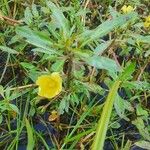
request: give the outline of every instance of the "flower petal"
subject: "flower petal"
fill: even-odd
[[[46,98],[52,98],[59,94],[61,92],[62,88],[62,79],[59,74],[58,72],[55,72],[50,75],[43,75],[39,77],[38,78],[36,82],[36,83],[39,87],[38,91],[38,95]]]

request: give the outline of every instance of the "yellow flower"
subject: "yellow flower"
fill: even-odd
[[[145,18],[144,27],[146,28],[150,27],[150,14],[149,16]]]
[[[121,9],[123,12],[124,13],[128,13],[133,11],[135,9],[133,7],[129,5],[129,6],[124,5]]]
[[[62,88],[62,79],[59,74],[58,72],[54,72],[50,75],[43,75],[39,77],[38,78],[36,82],[36,83],[39,87],[38,91],[38,95],[46,98],[52,98],[59,94],[61,92]]]

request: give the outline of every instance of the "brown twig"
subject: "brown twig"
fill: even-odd
[[[144,68],[140,68],[140,72],[137,78],[137,81],[140,81],[142,75],[147,65],[147,63],[142,67]]]
[[[0,12],[0,20],[6,21],[7,22],[11,25],[21,24],[23,21],[24,20],[17,20],[10,18],[6,16],[3,16]]]

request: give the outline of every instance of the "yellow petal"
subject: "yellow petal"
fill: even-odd
[[[146,28],[150,27],[150,22],[144,22],[144,27]]]
[[[127,13],[131,12],[132,10],[133,12],[133,7],[129,5],[127,8]]]
[[[55,72],[50,75],[43,75],[39,77],[38,78],[36,82],[36,83],[39,87],[38,91],[38,95],[46,98],[52,98],[59,94],[61,92],[62,88],[62,80],[59,74],[60,73]]]
[[[124,13],[126,13],[127,7],[125,4],[121,9],[123,12]]]
[[[145,18],[145,22],[150,22],[150,14],[149,16]]]
[[[150,14],[149,16],[145,18],[144,26],[145,28],[149,28],[150,26]]]
[[[129,5],[129,6],[124,5],[121,9],[123,12],[124,13],[128,13],[134,10],[134,8],[133,7]]]

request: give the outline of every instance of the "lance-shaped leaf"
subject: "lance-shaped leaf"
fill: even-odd
[[[83,46],[88,43],[92,41],[97,40],[99,38],[104,36],[115,29],[123,25],[128,22],[129,22],[133,19],[136,19],[137,18],[137,14],[134,12],[131,13],[123,15],[121,15],[110,20],[108,20],[104,22],[96,28],[92,30],[87,30],[82,33],[78,36],[78,41],[81,41],[82,43],[81,47],[82,46]]]
[[[102,43],[98,45],[97,46],[94,50],[94,54],[97,55],[101,55],[112,43],[112,41],[109,41]]]
[[[61,27],[65,36],[68,36],[69,30],[69,23],[67,19],[65,17],[62,11],[61,12],[61,8],[58,7],[53,3],[49,1],[46,1],[47,6],[49,7],[52,12],[52,19],[55,19],[53,20],[57,23],[56,24],[60,26],[60,29]]]
[[[109,71],[115,72],[119,71],[119,68],[114,60],[112,60],[112,59],[101,56],[91,56],[93,57],[89,57],[86,61],[88,64],[98,69],[105,69]]]
[[[0,44],[0,50],[1,50],[8,53],[13,54],[19,54],[19,52],[17,52],[17,51],[6,46],[1,46]]]
[[[137,40],[137,42],[147,43],[150,44],[150,35],[144,36],[137,34],[133,34],[130,36]]]
[[[34,141],[33,131],[31,126],[27,118],[25,118],[25,122],[27,131],[28,139],[27,150],[33,150],[34,149],[35,139]]]
[[[49,33],[47,33],[40,31],[36,31],[32,30],[29,28],[25,26],[23,27],[17,27],[16,29],[16,33],[20,36],[27,39],[26,40],[26,41],[31,44],[37,46],[35,47],[39,47],[45,49],[50,49],[53,44],[52,43],[48,34]]]

